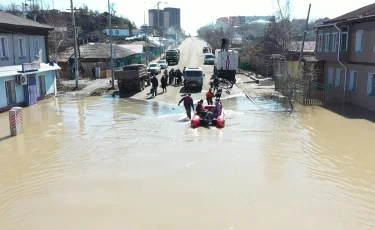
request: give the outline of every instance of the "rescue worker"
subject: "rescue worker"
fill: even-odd
[[[191,110],[192,108],[194,112],[194,105],[192,97],[191,99],[191,94],[188,94],[188,95],[184,97],[179,101],[178,106],[183,102],[184,104],[185,110],[188,118],[191,119]]]
[[[206,100],[208,104],[209,105],[213,105],[213,101],[214,93],[212,92],[212,88],[210,88],[208,92],[206,94]]]
[[[211,113],[211,111],[207,112],[206,116],[205,117],[205,118],[208,122],[209,126],[210,125],[212,124],[212,120],[216,119],[221,115],[222,111],[222,104],[220,100],[218,99],[216,99],[215,107]]]
[[[168,82],[167,77],[168,76],[164,75],[162,76],[160,82],[161,80],[161,86],[163,90],[163,94],[165,92],[167,92],[167,84]]]

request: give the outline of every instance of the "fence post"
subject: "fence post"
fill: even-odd
[[[13,107],[9,112],[9,120],[11,136],[16,136],[19,134],[23,133],[23,117],[22,108],[20,107]]]

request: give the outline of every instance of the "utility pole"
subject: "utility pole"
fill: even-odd
[[[307,16],[306,25],[304,32],[304,36],[303,37],[301,49],[300,54],[298,65],[298,71],[299,71],[301,67],[301,63],[303,54],[304,46],[305,41],[308,28],[309,15],[310,15],[311,4],[309,4],[308,12]]]
[[[73,30],[74,42],[74,59],[75,77],[76,89],[78,89],[79,71],[78,66],[77,43],[77,33],[75,23],[74,9],[75,10],[73,6],[73,0],[70,0],[71,5],[72,21]]]
[[[113,60],[113,56],[112,39],[112,30],[111,13],[110,0],[108,0],[108,4],[109,18],[109,25],[110,41],[110,59],[111,75],[111,80],[113,90],[115,88],[114,81],[114,73]]]

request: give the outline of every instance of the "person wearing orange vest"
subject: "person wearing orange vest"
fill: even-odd
[[[208,92],[206,94],[206,98],[208,105],[213,105],[213,101],[214,93],[212,92],[212,88],[210,88]]]

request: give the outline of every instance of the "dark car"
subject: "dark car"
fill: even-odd
[[[204,47],[203,49],[203,53],[207,53],[208,51],[208,47]]]

